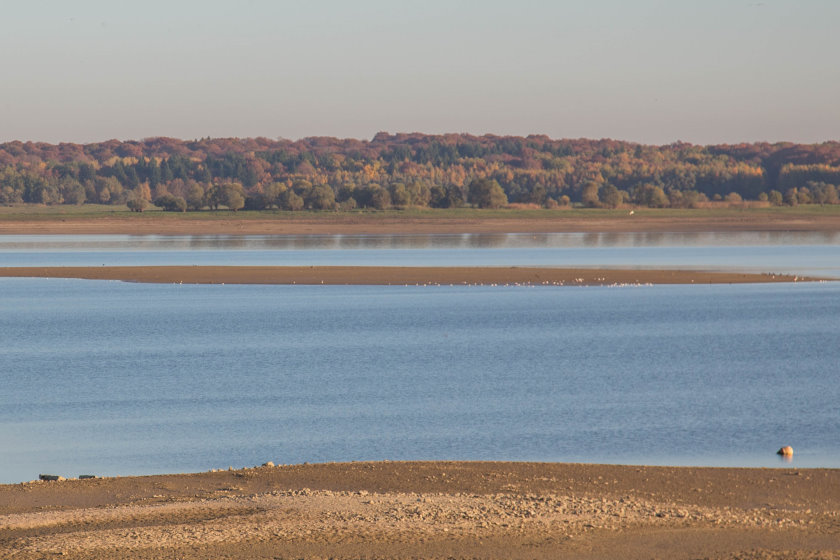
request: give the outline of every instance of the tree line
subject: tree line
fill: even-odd
[[[840,185],[840,141],[819,144],[765,143],[702,146],[685,143],[654,146],[612,140],[552,139],[545,136],[510,137],[457,134],[438,135],[378,133],[371,141],[317,137],[295,140],[251,138],[179,140],[170,138],[152,138],[139,141],[110,141],[90,144],[17,142],[0,143],[0,204],[123,204],[140,212],[150,204],[174,211],[210,209],[351,210],[359,208],[423,207],[444,208],[468,205],[490,209],[510,205],[616,207],[628,204],[651,207],[696,207],[710,201],[760,201],[768,205],[837,204]]]

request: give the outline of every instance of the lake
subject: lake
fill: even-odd
[[[638,268],[673,268],[785,273],[840,278],[840,232],[731,232],[727,233],[587,233],[408,235],[220,236],[40,235],[0,235],[0,266],[203,265],[289,265],[452,266],[536,266]]]
[[[39,473],[115,475],[185,472],[260,464],[391,459],[519,460],[727,466],[785,466],[774,453],[782,445],[794,446],[796,467],[840,467],[840,385],[836,368],[840,361],[840,283],[674,286],[576,287],[486,287],[160,285],[81,280],[0,278],[0,483],[35,479]],[[3,259],[19,250],[7,247]]]

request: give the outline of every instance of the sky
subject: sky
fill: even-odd
[[[835,28],[840,19],[840,1],[834,0],[470,0],[240,0],[236,1],[0,0],[0,140],[91,143],[111,139],[234,137],[300,138],[314,135],[369,139],[378,131],[515,135],[544,134],[554,138],[610,138],[658,145],[680,141],[702,144],[777,141],[811,143],[840,139],[840,49]]]

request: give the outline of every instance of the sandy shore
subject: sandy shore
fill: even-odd
[[[329,464],[266,467],[195,474],[28,483],[0,486],[0,558],[31,559],[59,557],[85,559],[128,558],[230,559],[249,558],[486,558],[837,558],[840,553],[840,470],[677,468],[564,464],[411,462]]]
[[[724,213],[701,210],[686,211],[676,214],[666,211],[644,210],[631,214],[623,209],[605,213],[584,214],[561,211],[511,214],[479,214],[457,217],[430,214],[414,215],[384,214],[304,214],[284,213],[226,217],[222,216],[205,217],[200,214],[183,215],[159,213],[130,214],[83,217],[64,215],[31,216],[24,214],[0,213],[0,234],[122,234],[145,235],[278,235],[305,234],[379,234],[492,233],[604,232],[710,232],[745,231],[840,231],[840,214],[806,214],[749,210]]]
[[[333,266],[292,267],[253,266],[104,266],[100,267],[12,267],[0,268],[0,277],[34,277],[118,280],[153,283],[220,284],[316,284],[397,285],[473,284],[526,285],[597,285],[751,283],[808,281],[813,279],[789,275],[669,270],[642,270],[506,267],[379,267]]]

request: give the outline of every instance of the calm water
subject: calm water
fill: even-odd
[[[690,268],[788,273],[840,278],[840,232],[735,232],[731,233],[587,233],[424,235],[257,236],[0,236],[0,266],[197,265],[281,265],[492,266],[565,266],[641,268]]]
[[[793,466],[840,467],[839,377],[840,283],[778,285],[538,288],[469,287],[231,286],[150,285],[78,280],[0,279],[0,483],[30,480],[40,473],[109,475],[191,471],[256,465],[268,460],[283,463],[388,459],[528,460],[691,465],[784,466],[773,453],[788,443],[796,450]]]

